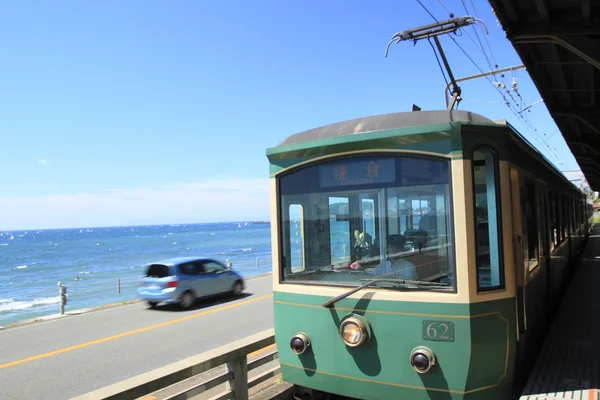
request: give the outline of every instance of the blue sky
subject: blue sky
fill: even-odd
[[[431,48],[427,42],[393,44],[386,59],[384,50],[393,33],[434,22],[416,0],[389,1],[327,0],[282,1],[278,0],[234,1],[114,1],[8,2],[3,5],[0,48],[2,54],[0,96],[2,144],[0,148],[0,229],[32,229],[267,219],[269,214],[267,150],[292,134],[326,124],[362,116],[410,110],[413,102],[424,109],[443,109],[445,83]],[[507,119],[562,170],[579,169],[542,102],[530,108],[527,125],[514,115],[488,79],[480,79],[461,84],[464,99],[458,107],[496,119]],[[457,16],[478,15],[487,25],[490,49],[479,26],[475,28],[491,62],[501,68],[522,64],[485,0],[421,0],[439,21],[449,17],[442,4]],[[456,78],[481,72],[447,36],[440,38]],[[472,27],[454,38],[484,72],[491,70]],[[526,71],[504,74],[507,86],[515,76],[525,107],[541,99]]]

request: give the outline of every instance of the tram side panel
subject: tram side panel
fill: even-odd
[[[513,213],[515,244],[515,272],[518,284],[517,291],[517,311],[521,316],[519,323],[519,360],[527,360],[529,354],[536,349],[547,325],[553,305],[560,301],[561,290],[564,286],[574,264],[575,257],[586,241],[577,234],[575,208],[569,204],[580,194],[571,187],[553,176],[554,172],[530,159],[525,163],[522,156],[513,158],[511,166],[513,177],[512,187],[515,198]]]
[[[497,154],[501,162],[507,162],[510,166],[510,183],[502,185],[503,196],[510,196],[513,201],[503,204],[502,213],[510,213],[511,219],[501,228],[512,232],[512,240],[504,240],[503,246],[506,256],[503,261],[504,267],[512,273],[507,273],[507,279],[513,279],[515,286],[516,322],[516,336],[518,344],[518,360],[527,360],[529,355],[534,351],[542,334],[551,310],[550,305],[558,300],[559,291],[567,276],[569,262],[573,251],[579,244],[570,244],[571,233],[569,227],[570,212],[565,198],[571,198],[574,192],[567,182],[563,182],[555,172],[540,160],[523,141],[504,128],[469,127],[463,127],[464,153],[468,155],[479,147],[487,147]],[[508,173],[505,169],[501,168],[502,173]]]

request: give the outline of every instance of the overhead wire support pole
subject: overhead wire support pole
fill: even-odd
[[[450,84],[453,86],[452,99],[449,105],[447,102],[447,109],[451,110],[457,102],[460,102],[460,98],[461,90],[456,81],[453,75],[438,38],[436,36],[449,33],[455,33],[460,28],[479,22],[486,26],[481,20],[468,16],[464,16],[450,19],[408,30],[397,33],[393,35],[386,48],[386,58],[391,44],[409,40],[415,43],[419,40],[433,38],[442,59],[447,72],[450,78]]]
[[[456,83],[488,76],[493,75],[500,73],[512,71],[525,68],[525,65],[518,65],[496,70],[469,76],[461,78],[455,80]],[[451,82],[446,85],[445,90],[444,96],[446,101],[446,106],[449,106],[448,91],[452,82]]]

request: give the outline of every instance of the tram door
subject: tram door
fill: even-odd
[[[547,213],[545,197],[545,187],[536,181],[533,175],[511,168],[511,190],[513,234],[513,246],[516,287],[517,325],[518,330],[517,335],[520,355],[530,347],[528,343],[533,343],[537,338],[540,332],[540,323],[544,317],[548,292],[548,242],[546,225]]]
[[[511,184],[510,188],[511,196],[513,236],[514,274],[515,278],[517,317],[517,340],[519,344],[523,344],[524,335],[526,331],[526,292],[525,287],[527,275],[527,269],[525,265],[525,259],[523,243],[522,225],[522,204],[521,199],[522,197],[519,172],[515,169],[511,167],[510,172],[510,180]]]

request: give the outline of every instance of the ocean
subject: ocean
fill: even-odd
[[[81,309],[136,298],[136,279],[142,275],[144,264],[178,256],[201,256],[212,257],[224,262],[228,259],[232,262],[234,269],[246,277],[271,271],[271,253],[270,224],[248,222],[210,223],[43,230],[11,231],[0,231],[0,327],[17,321],[59,313],[60,307],[57,283],[61,282],[67,289],[68,300],[65,311]]]

